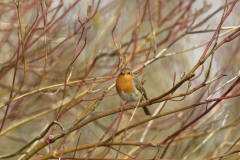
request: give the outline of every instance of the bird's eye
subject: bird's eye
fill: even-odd
[[[131,72],[128,72],[128,74],[131,74]]]

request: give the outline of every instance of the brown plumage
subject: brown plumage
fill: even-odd
[[[129,68],[122,68],[118,77],[116,81],[116,88],[117,92],[121,98],[125,101],[130,102],[136,102],[146,100],[148,100],[148,98],[145,90],[139,80],[134,76]],[[143,109],[146,115],[151,115],[151,114],[147,107],[143,107]]]

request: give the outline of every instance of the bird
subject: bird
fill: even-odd
[[[143,99],[148,100],[147,94],[144,88],[140,82],[135,76],[129,68],[122,68],[120,71],[120,73],[117,78],[116,81],[116,89],[118,94],[124,101],[129,102],[139,102],[145,100]],[[145,114],[150,116],[151,114],[147,107],[143,107]]]

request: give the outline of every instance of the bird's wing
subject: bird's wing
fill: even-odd
[[[136,84],[136,86],[137,90],[138,90],[142,93],[145,100],[149,100],[148,99],[146,92],[141,83],[134,75],[134,81]]]

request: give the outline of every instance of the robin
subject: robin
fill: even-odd
[[[120,71],[120,73],[117,78],[116,83],[116,88],[117,92],[121,98],[125,101],[130,102],[137,102],[145,100],[148,100],[148,98],[145,90],[138,79],[133,75],[132,71],[128,68],[122,68]],[[151,114],[147,107],[143,107],[143,109],[146,115],[151,115]]]

